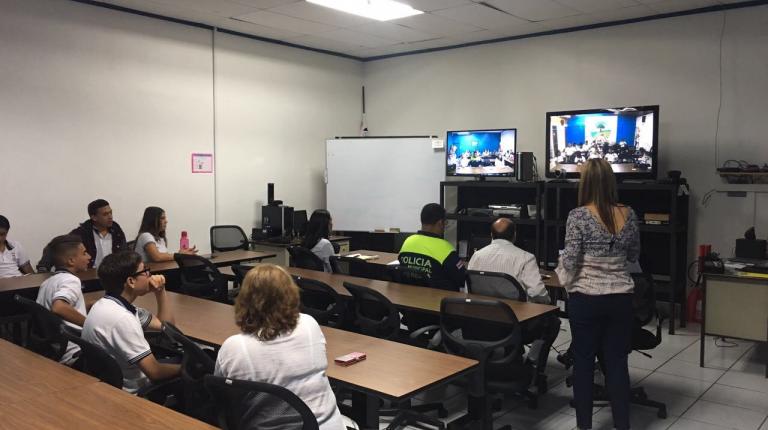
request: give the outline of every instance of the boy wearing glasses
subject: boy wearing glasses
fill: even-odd
[[[46,250],[52,257],[58,270],[50,277],[43,282],[39,290],[36,302],[64,320],[66,324],[80,330],[86,318],[86,308],[82,290],[81,280],[76,274],[88,269],[90,258],[79,236],[72,235],[56,236],[46,247]],[[76,344],[70,342],[60,360],[63,364],[72,365],[76,360],[80,350]]]
[[[123,372],[123,389],[134,394],[149,383],[171,378],[180,375],[180,365],[161,363],[156,360],[144,335],[144,330],[160,330],[162,322],[174,322],[173,316],[165,290],[165,278],[161,275],[151,275],[138,253],[126,251],[112,254],[105,257],[98,269],[99,279],[107,294],[93,305],[83,327],[82,338],[101,347],[117,361]],[[156,297],[158,313],[156,317],[145,309],[133,306],[134,299],[152,292]]]

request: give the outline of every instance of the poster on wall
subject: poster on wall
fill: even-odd
[[[192,169],[192,173],[213,173],[213,154],[207,153],[192,153],[191,156]]]

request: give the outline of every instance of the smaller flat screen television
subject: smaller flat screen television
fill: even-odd
[[[474,176],[478,177],[495,176],[514,176],[516,161],[516,129],[496,129],[492,130],[480,130],[448,131],[446,141],[446,176]]]
[[[581,165],[591,158],[602,158],[609,162],[615,174],[619,177],[630,179],[656,179],[658,166],[658,141],[659,105],[550,112],[546,115],[546,177],[579,177]]]

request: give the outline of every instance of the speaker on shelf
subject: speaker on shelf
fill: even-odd
[[[534,180],[534,172],[535,168],[534,163],[534,157],[533,152],[520,152],[517,154],[516,179],[519,181],[528,182]]]

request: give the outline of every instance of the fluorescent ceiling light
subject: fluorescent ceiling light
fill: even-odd
[[[385,21],[421,14],[424,12],[415,9],[408,5],[392,0],[307,0],[307,2],[349,13],[381,21]]]

